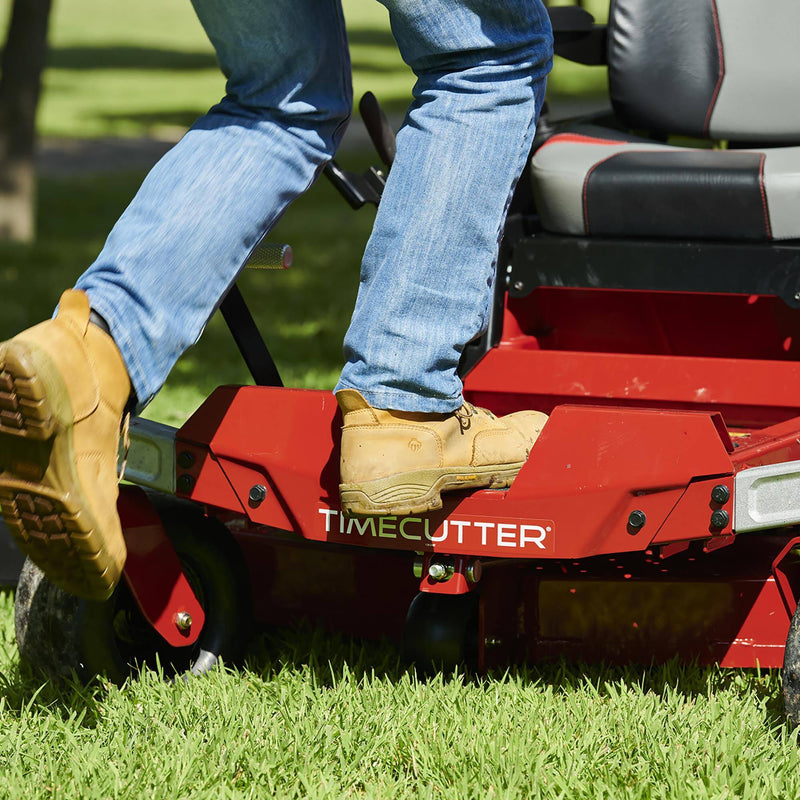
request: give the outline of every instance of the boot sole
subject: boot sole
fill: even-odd
[[[110,596],[116,582],[116,572],[77,475],[73,442],[72,409],[67,389],[56,366],[40,347],[12,342],[0,343],[0,505],[5,523],[20,549],[40,567],[51,581],[69,592],[92,599],[103,600]]]
[[[438,510],[442,507],[441,492],[458,490],[484,488],[500,489],[509,487],[525,462],[487,466],[455,471],[451,468],[439,468],[408,472],[373,481],[340,485],[340,499],[343,513],[348,516],[404,516]]]

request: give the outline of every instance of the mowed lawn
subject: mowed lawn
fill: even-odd
[[[443,798],[753,798],[800,798],[800,756],[796,735],[783,721],[778,672],[732,671],[677,665],[617,669],[564,663],[487,676],[439,675],[423,681],[402,664],[395,645],[356,642],[313,629],[265,632],[254,639],[246,663],[199,679],[171,682],[150,671],[117,688],[102,680],[91,686],[46,684],[19,662],[13,635],[13,591],[0,592],[0,798]],[[174,137],[223,92],[210,49],[185,0],[140,0],[136,4],[99,0],[59,0],[55,4],[51,62],[40,119],[45,134],[61,136],[153,135]],[[272,238],[293,244],[297,263],[287,272],[245,274],[242,284],[288,385],[331,388],[338,372],[341,343],[357,288],[359,259],[371,225],[372,211],[352,212],[323,180],[291,208]],[[64,178],[43,177],[40,183],[39,240],[31,247],[0,245],[0,339],[48,315],[60,294],[88,264],[144,175],[122,172]],[[149,414],[178,425],[217,383],[247,381],[247,374],[220,318],[213,319],[200,342],[181,361]],[[372,87],[395,113],[403,107],[412,80],[390,43],[383,8],[371,0],[347,0],[357,92]],[[594,91],[603,84],[598,72],[568,71],[553,86]],[[368,154],[345,153],[342,163],[362,170],[372,159]]]

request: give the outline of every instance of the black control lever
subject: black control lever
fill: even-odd
[[[359,103],[359,111],[371,140],[380,158],[387,167],[391,167],[395,157],[396,151],[395,134],[388,120],[375,95],[371,92],[366,92],[362,97]]]
[[[335,160],[330,160],[323,172],[352,208],[357,209],[368,203],[378,206],[386,181],[386,175],[381,171],[372,167],[360,175],[341,168]],[[396,153],[395,135],[387,118],[374,94],[367,92],[362,96],[359,105],[359,111],[371,140],[385,166],[390,169]]]
[[[378,206],[385,183],[385,176],[379,171],[372,167],[361,175],[342,169],[335,160],[331,160],[324,168],[325,175],[353,209],[358,209],[368,203]]]

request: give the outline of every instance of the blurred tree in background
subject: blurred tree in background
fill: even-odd
[[[35,231],[35,174],[34,159],[36,134],[35,121],[47,48],[47,33],[52,0],[14,0],[0,67],[0,239],[19,241],[32,241]]]

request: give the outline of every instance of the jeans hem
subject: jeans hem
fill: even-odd
[[[113,305],[107,303],[101,294],[94,293],[91,289],[84,289],[89,298],[91,308],[103,318],[109,327],[111,337],[119,351],[126,368],[137,401],[133,414],[140,414],[151,401],[159,389],[151,391],[148,386],[147,376],[136,356],[136,351],[132,343],[126,336],[124,327],[117,322],[117,311]]]
[[[422,413],[450,413],[460,408],[464,401],[461,393],[451,398],[434,398],[400,390],[379,389],[375,390],[366,390],[340,382],[335,387],[334,392],[346,389],[352,389],[361,393],[368,403],[372,406],[379,409]]]

